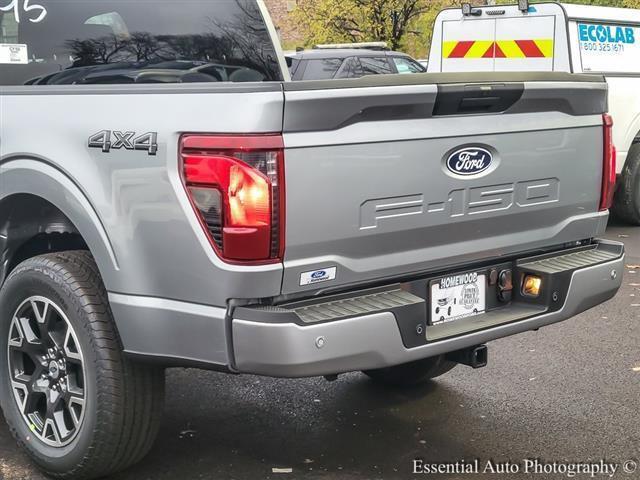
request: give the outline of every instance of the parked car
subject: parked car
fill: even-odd
[[[486,342],[563,321],[612,297],[621,285],[624,263],[623,244],[598,239],[604,234],[615,176],[610,117],[606,113],[606,84],[600,76],[556,73],[501,73],[371,77],[346,81],[290,82],[276,34],[262,1],[251,0],[114,2],[109,0],[40,0],[36,3],[14,2],[0,13],[0,404],[11,434],[45,474],[64,479],[101,477],[130,466],[146,456],[160,427],[166,367],[195,367],[224,372],[286,377],[332,376],[359,370],[381,384],[414,385],[445,373],[460,363],[480,368],[488,362]],[[259,71],[261,82],[251,75],[227,75],[239,82],[185,82],[180,72],[199,68],[200,63]],[[160,83],[137,83],[142,65],[158,67]],[[118,75],[98,74],[113,68]]]
[[[323,48],[298,52],[287,56],[287,63],[290,67],[291,76],[293,80],[315,80],[336,79],[357,78],[369,75],[390,74],[402,74],[423,73],[427,70],[410,56],[403,53],[390,51],[361,49],[343,49]]]
[[[443,10],[436,19],[429,65],[429,72],[544,71],[591,73],[605,76],[609,88],[608,105],[615,122],[613,129],[618,158],[617,171],[619,178],[614,209],[620,218],[640,226],[640,97],[637,93],[640,89],[640,10],[569,4],[535,4],[522,11],[516,5],[473,8],[473,14],[464,15],[460,9]]]

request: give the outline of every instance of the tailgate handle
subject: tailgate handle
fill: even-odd
[[[466,85],[438,85],[438,91],[433,116],[456,115],[490,113],[498,113],[506,111],[520,99],[524,91],[524,83],[510,84]]]
[[[460,103],[459,110],[462,112],[471,112],[484,111],[489,110],[496,105],[496,103],[501,101],[501,98],[496,96],[489,97],[471,97],[463,98]]]

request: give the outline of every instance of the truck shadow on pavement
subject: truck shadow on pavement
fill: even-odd
[[[284,380],[244,376],[231,377],[212,373],[189,370],[173,370],[168,375],[165,417],[159,438],[149,456],[139,465],[115,478],[123,480],[149,478],[271,478],[273,468],[292,468],[293,478],[339,477],[368,478],[377,472],[385,478],[408,475],[417,449],[434,460],[450,452],[465,454],[464,438],[459,440],[449,434],[450,415],[443,405],[459,405],[465,403],[465,398],[447,386],[436,381],[408,390],[390,390],[376,385],[361,374],[344,375],[331,384],[322,379]]]

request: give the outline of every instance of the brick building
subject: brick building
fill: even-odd
[[[296,43],[301,43],[302,35],[297,31],[295,23],[291,20],[291,13],[296,7],[296,0],[264,0],[267,6],[275,24],[279,31],[284,48],[292,48],[296,46]]]

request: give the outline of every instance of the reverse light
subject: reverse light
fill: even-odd
[[[523,286],[522,291],[525,296],[533,297],[537,297],[540,295],[542,284],[542,278],[534,275],[526,275],[523,280]]]
[[[238,136],[186,135],[181,140],[181,157],[183,165],[183,179],[192,204],[218,255],[227,262],[248,264],[275,263],[282,260],[284,249],[284,193],[283,170],[284,151],[282,136],[276,135]]]
[[[603,167],[602,187],[601,192],[600,211],[604,211],[611,208],[615,191],[616,181],[616,158],[617,156],[616,149],[613,143],[613,118],[609,115],[604,113],[603,118],[604,126],[603,130],[604,142]]]

